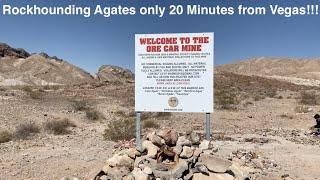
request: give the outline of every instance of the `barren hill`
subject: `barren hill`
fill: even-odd
[[[263,57],[259,58],[256,58],[243,61],[239,61],[231,64],[223,65],[217,67],[217,71],[223,71],[230,72],[238,74],[251,75],[263,76],[273,78],[284,80],[297,84],[307,85],[318,86],[320,85],[320,58],[314,59],[306,59],[284,58],[270,58]]]
[[[0,86],[34,85],[38,86],[47,85],[74,85],[101,81],[106,82],[123,82],[132,81],[134,76],[130,71],[116,66],[105,65],[100,68],[97,74],[97,78],[94,78],[91,74],[80,68],[54,56],[52,57],[44,53],[36,54],[32,54],[20,48],[17,49],[13,48],[6,44],[0,42]]]

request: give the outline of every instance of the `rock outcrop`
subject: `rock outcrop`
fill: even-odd
[[[115,83],[132,82],[134,79],[134,75],[130,70],[124,69],[120,67],[109,65],[104,65],[100,67],[97,73],[97,76],[98,80],[103,81],[112,82],[110,83]]]
[[[30,54],[26,51],[24,49],[18,48],[17,49],[13,48],[8,45],[4,43],[0,43],[0,58],[2,57],[6,57],[8,56],[16,58],[26,58],[30,56]]]

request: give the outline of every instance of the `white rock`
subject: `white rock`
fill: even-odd
[[[147,149],[147,155],[145,156],[152,158],[156,158],[157,152],[159,149],[158,147],[154,145],[151,141],[143,141],[142,146],[143,148]]]
[[[148,180],[151,178],[148,176],[149,175],[141,171],[141,169],[137,168],[133,168],[135,169],[131,172],[133,175],[135,180]]]
[[[189,140],[184,136],[180,136],[180,138],[179,136],[176,144],[182,146],[191,146],[192,144],[190,140]]]
[[[210,171],[218,173],[222,173],[226,172],[231,165],[231,162],[227,160],[223,159],[222,158],[211,155],[205,154],[201,154],[199,158],[199,162],[203,163]]]
[[[192,148],[188,147],[189,146],[184,146],[181,154],[180,155],[181,158],[188,158],[192,157],[193,153],[193,152]]]
[[[204,150],[210,149],[209,148],[210,141],[206,140],[204,140],[200,143],[199,148],[199,149]]]
[[[174,147],[173,148],[173,152],[174,152],[178,155],[180,155],[183,149],[182,146],[178,145]]]
[[[143,172],[149,175],[153,174],[152,173],[152,169],[150,167],[146,166],[145,166],[143,170]]]

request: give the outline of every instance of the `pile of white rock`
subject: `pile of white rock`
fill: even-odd
[[[122,150],[113,155],[106,163],[101,172],[95,176],[95,180],[119,179],[130,180],[142,180],[157,179],[161,180],[182,179],[187,180],[191,179],[198,180],[216,180],[227,180],[238,179],[240,180],[249,179],[249,173],[245,167],[243,167],[236,162],[230,161],[217,155],[218,149],[213,147],[212,142],[205,140],[201,140],[201,136],[194,132],[189,132],[179,137],[177,132],[173,130],[161,130],[156,132],[152,132],[146,135],[145,139],[142,143],[142,149],[131,148]]]

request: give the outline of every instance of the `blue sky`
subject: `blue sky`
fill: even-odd
[[[190,32],[215,32],[215,65],[224,64],[244,59],[263,56],[276,57],[319,57],[320,51],[320,16],[296,16],[289,18],[281,16],[241,16],[237,15],[229,16],[165,16],[161,18],[154,16],[115,16],[107,18],[100,16],[94,16],[87,18],[80,16],[4,16],[0,14],[0,41],[15,47],[24,48],[30,52],[46,52],[50,55],[55,55],[94,74],[100,66],[106,64],[117,65],[134,70],[134,33],[167,33]],[[1,1],[1,4],[8,4],[20,6],[28,4],[37,4],[41,6],[63,6],[69,4],[75,4],[79,6],[94,6],[98,4],[105,6],[121,5],[126,6],[135,6],[137,9],[142,6],[151,6],[157,4],[168,7],[169,3],[176,4],[199,4],[207,6],[223,5],[237,7],[240,1],[213,1],[209,0],[197,1],[126,1],[104,0],[97,1],[85,0],[72,1],[44,0],[26,0],[22,1],[15,0],[13,1]],[[303,5],[301,1],[255,1],[241,1],[245,5],[263,6],[268,7],[269,4],[275,4],[295,6]],[[320,1],[307,1],[311,4],[315,3]]]

